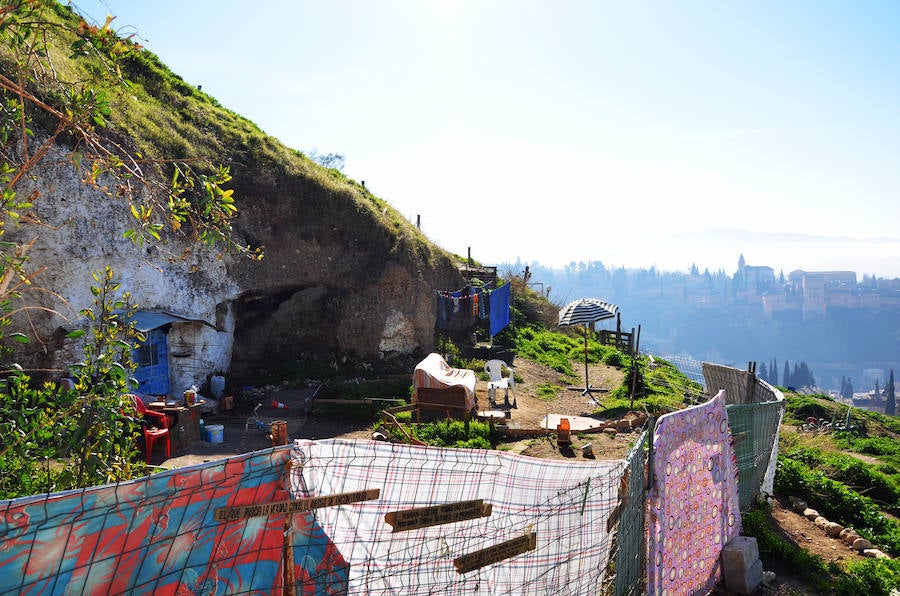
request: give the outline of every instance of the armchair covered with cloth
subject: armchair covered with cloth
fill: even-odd
[[[413,404],[419,404],[422,411],[437,411],[451,417],[454,413],[467,420],[476,407],[476,399],[475,395],[476,379],[474,370],[451,368],[440,354],[431,353],[416,366],[413,375]]]

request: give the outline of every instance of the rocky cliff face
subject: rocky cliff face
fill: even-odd
[[[36,69],[23,79],[35,95],[28,105],[27,125],[36,135],[27,143],[16,137],[19,121],[3,146],[5,163],[26,164],[49,131],[70,130],[66,114],[35,98],[55,98],[88,84],[101,109],[90,121],[110,123],[96,137],[61,134],[55,147],[15,186],[20,198],[36,196],[30,224],[14,231],[11,222],[2,221],[4,238],[25,246],[35,239],[28,253],[28,270],[38,272],[24,298],[12,305],[14,328],[36,339],[13,357],[27,367],[53,371],[80,358],[80,347],[65,339],[67,330],[87,326],[79,311],[91,305],[91,274],[110,265],[141,310],[173,312],[165,327],[174,389],[202,383],[211,372],[252,375],[277,369],[279,363],[305,358],[352,359],[370,364],[410,361],[432,349],[435,290],[459,287],[463,282],[448,256],[380,199],[336,171],[324,169],[270,137],[170,71],[151,53],[120,39],[115,45],[115,70],[95,52],[71,50],[77,37],[90,30],[74,12],[51,3],[47,16],[67,24],[47,29],[41,53],[52,57],[53,69]],[[172,160],[189,161],[192,170],[209,173],[223,165],[231,167],[238,218],[232,222],[234,238],[239,244],[265,248],[265,259],[255,261],[188,242],[177,230],[151,246],[131,244],[122,234],[135,225],[123,200],[114,198],[120,188],[101,178],[97,189],[83,182],[75,161],[90,171],[93,153],[123,157],[149,178],[172,179]],[[6,48],[0,49],[0,68],[10,71],[19,68]],[[155,205],[156,223],[165,218],[165,195]],[[139,176],[124,181],[139,192],[144,189]],[[129,84],[101,74],[120,72]]]
[[[48,226],[40,229],[30,254],[31,266],[45,268],[36,281],[45,292],[29,298],[57,312],[33,311],[16,317],[16,325],[38,337],[18,359],[33,368],[60,368],[79,358],[78,347],[63,338],[65,331],[86,324],[77,312],[91,304],[91,274],[109,264],[142,309],[166,311],[212,324],[182,329],[170,335],[173,352],[172,390],[201,383],[215,371],[252,379],[261,373],[277,370],[279,363],[306,358],[348,357],[362,362],[407,365],[433,348],[435,290],[458,288],[463,282],[449,258],[404,220],[391,220],[392,210],[355,183],[339,179],[324,187],[314,176],[286,172],[263,176],[255,169],[235,169],[234,185],[240,214],[233,228],[239,242],[265,247],[265,259],[257,261],[196,246],[170,235],[157,245],[140,248],[122,237],[132,223],[123,205],[82,184],[62,147],[43,162],[26,191],[38,190],[41,195],[35,211]],[[187,258],[170,260],[185,253]]]
[[[323,188],[303,178],[281,177],[260,186],[249,171],[235,176],[236,189],[245,199],[236,229],[254,243],[265,247],[267,257],[260,262],[234,261],[229,273],[243,290],[233,301],[235,317],[234,367],[243,373],[267,361],[273,352],[289,358],[298,358],[303,354],[345,354],[362,361],[380,362],[407,361],[432,349],[435,320],[435,290],[457,288],[464,282],[446,254],[426,241],[409,223],[384,217],[390,209],[369,194],[365,188],[348,182],[336,189]]]

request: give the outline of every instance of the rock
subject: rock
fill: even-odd
[[[803,515],[808,519],[813,522],[817,517],[820,517],[819,513],[815,510],[810,508],[808,508],[803,511]]]
[[[631,424],[630,420],[626,419],[620,419],[616,424],[616,430],[623,433],[631,431]]]
[[[862,550],[862,554],[867,557],[874,558],[884,559],[888,559],[891,557],[879,549],[875,548],[868,549]]]
[[[649,416],[644,412],[631,411],[625,417],[630,421],[632,429],[636,429],[644,426]]]
[[[817,527],[823,530],[825,530],[826,524],[830,523],[827,519],[822,516],[818,516],[820,517],[815,518],[814,522]]]
[[[788,498],[793,510],[798,513],[801,513],[808,509],[808,504],[803,500],[792,496]]]
[[[844,528],[839,524],[835,522],[827,522],[825,526],[825,531],[828,536],[833,537],[838,537]]]
[[[873,547],[870,541],[863,538],[858,538],[852,543],[852,548],[858,551],[863,551],[867,549],[872,549]]]
[[[608,436],[611,437],[615,437],[617,434],[616,428],[608,427],[603,429],[603,434]]]
[[[854,533],[853,529],[848,527],[849,528],[845,528],[840,532],[839,537],[842,541],[845,541],[845,537],[849,534]]]
[[[851,531],[845,535],[842,539],[843,542],[849,546],[853,547],[852,546],[857,539],[860,539],[860,536],[856,532],[851,529]]]

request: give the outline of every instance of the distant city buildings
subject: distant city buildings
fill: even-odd
[[[800,312],[804,319],[826,317],[829,309],[835,308],[856,309],[876,309],[885,307],[900,308],[900,280],[864,279],[863,283],[858,283],[856,273],[851,271],[828,271],[810,272],[799,270],[791,272],[786,279],[776,277],[771,267],[746,265],[742,254],[733,280],[739,296],[748,303],[761,302],[766,315],[771,317],[777,313],[791,311]]]

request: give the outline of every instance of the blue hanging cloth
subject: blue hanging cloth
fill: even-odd
[[[509,324],[510,314],[510,283],[506,284],[490,292],[490,336],[492,337],[501,331]]]

